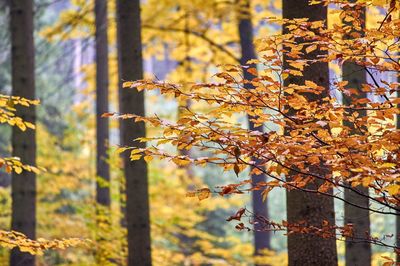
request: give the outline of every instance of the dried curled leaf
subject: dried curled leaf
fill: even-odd
[[[229,217],[226,221],[229,221],[236,220],[240,221],[244,213],[245,213],[246,209],[242,208],[238,210],[235,215]]]

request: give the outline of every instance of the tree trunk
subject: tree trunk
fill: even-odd
[[[10,22],[12,53],[12,94],[30,99],[35,99],[34,57],[33,20],[33,1],[29,0],[14,0],[10,2]],[[36,239],[36,175],[32,172],[23,171],[21,174],[12,173],[12,211],[11,226],[13,230],[23,233],[28,237],[32,239]],[[31,165],[36,165],[36,147],[35,130],[29,130],[22,132],[18,127],[13,127],[12,132],[12,152],[13,156],[19,157],[24,164]],[[26,252],[21,252],[18,248],[14,248],[11,253],[10,262],[10,266],[35,265],[35,257]],[[16,115],[29,122],[35,124],[36,119],[35,106],[28,107],[18,107]]]
[[[251,20],[250,1],[248,0],[238,0],[239,9],[238,16],[238,27],[241,49],[241,57],[240,62],[242,66],[247,65],[247,61],[257,58],[253,42],[253,28]],[[264,249],[270,249],[270,231],[262,231],[262,226],[255,224],[254,227],[254,241],[255,255],[260,255],[260,251]],[[262,190],[253,190],[252,195],[253,215],[262,216],[268,219],[268,212],[267,203],[262,201]],[[253,174],[251,177],[253,186],[255,186],[261,182],[265,182],[266,178],[264,174],[257,175]],[[261,126],[256,127],[251,120],[251,117],[248,117],[248,124],[250,130],[263,132],[263,127]],[[248,72],[246,68],[242,68],[245,80],[251,80],[256,77]],[[249,82],[243,85],[248,89],[252,89],[253,87]],[[253,69],[257,67],[254,63],[247,66]],[[257,158],[251,159],[257,161]]]
[[[119,77],[120,83],[119,96],[120,112],[141,115],[145,115],[144,100],[144,92],[138,92],[133,89],[122,89],[122,82],[129,80],[143,79],[140,9],[140,0],[117,0],[117,19],[118,53]],[[144,160],[134,161],[130,161],[129,154],[124,154],[123,157],[126,186],[126,213],[128,237],[128,266],[151,265],[150,221],[149,216],[149,198],[148,189],[147,166]],[[139,137],[145,137],[145,127],[144,123],[135,123],[131,120],[120,120],[120,136],[121,144],[125,146],[145,147],[145,144],[133,140]]]
[[[97,234],[97,239],[99,247],[98,251],[97,258],[99,264],[103,263],[104,255],[103,257],[102,241],[104,238],[101,224],[109,224],[110,192],[110,170],[108,162],[108,155],[107,150],[109,138],[109,124],[108,119],[102,118],[102,114],[108,112],[108,87],[109,83],[108,72],[108,42],[107,31],[108,27],[107,18],[107,0],[95,0],[95,23],[96,29],[95,33],[96,45],[96,54],[95,58],[96,62],[96,197],[97,207],[96,212]]]
[[[108,86],[109,82],[108,77],[108,49],[107,26],[107,0],[96,0],[95,4],[96,24],[96,107],[97,153],[96,160],[97,164],[96,173],[97,177],[102,179],[108,183],[110,180],[110,171],[109,169],[107,149],[109,137],[109,124],[108,119],[101,118],[101,114],[108,112]],[[110,206],[110,195],[109,186],[101,186],[102,181],[96,183],[96,198],[98,203],[104,206]]]
[[[108,160],[107,149],[109,136],[108,125],[108,120],[100,117],[102,114],[108,112],[108,60],[107,25],[107,1],[103,0],[96,0],[95,12],[96,14],[96,107],[97,153],[96,160],[97,164],[96,173],[97,177],[103,179],[107,184],[110,180],[110,168],[107,161]],[[110,206],[110,191],[109,186],[101,185],[102,181],[96,183],[96,199],[98,204],[105,206]]]
[[[366,98],[368,95],[361,90],[362,85],[367,83],[366,71],[364,67],[360,66],[353,62],[347,61],[343,63],[342,72],[343,80],[348,82],[347,88],[352,88],[357,90],[359,94],[349,96],[343,93],[343,103],[349,106],[355,98]],[[367,238],[370,231],[370,222],[369,211],[345,203],[344,208],[344,224],[353,224],[354,237],[361,238]],[[345,245],[345,257],[346,265],[371,265],[371,245],[366,242],[361,242],[353,241],[352,237],[347,237]],[[344,194],[344,199],[349,202],[356,204],[358,206],[369,207],[369,199],[354,192],[348,189],[345,189]],[[345,121],[344,125],[350,128],[351,130],[350,134],[361,134],[355,129],[354,124]],[[364,195],[368,195],[368,188],[361,185],[355,188]],[[364,22],[361,28],[364,28],[366,16],[364,7],[362,11],[361,18]],[[360,111],[356,111],[360,117],[365,117],[367,114],[365,110]],[[350,39],[353,37],[345,36],[346,39]],[[363,32],[358,32],[362,35],[363,35]],[[355,2],[354,0],[349,2]]]
[[[287,221],[291,224],[304,220],[310,225],[321,227],[323,220],[328,221],[331,225],[335,224],[334,202],[333,198],[312,193],[307,193],[297,190],[287,191]],[[318,236],[303,234],[290,234],[288,237],[288,255],[289,265],[322,265],[326,266],[333,265],[337,265],[336,239],[324,239]],[[310,80],[324,87],[325,91],[319,95],[311,94],[304,95],[310,101],[319,101],[323,98],[329,96],[329,69],[327,63],[315,63],[310,66],[305,68],[301,78],[291,76],[285,80],[285,87],[289,84],[304,84],[304,80]],[[308,5],[309,0],[283,0],[283,18],[287,19],[300,18],[309,18],[310,21],[327,20],[327,7],[320,5]],[[317,183],[308,185],[307,189],[317,189],[320,182],[314,182]],[[322,176],[330,174],[329,169],[319,171],[318,175]],[[284,55],[284,63],[286,69],[288,65],[286,55]],[[308,59],[316,56],[315,52],[307,56]],[[317,169],[323,169],[323,164]],[[290,175],[286,178],[290,179]]]

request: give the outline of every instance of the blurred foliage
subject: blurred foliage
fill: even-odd
[[[102,265],[122,265],[126,254],[125,231],[120,224],[123,201],[120,194],[122,183],[121,164],[114,147],[110,148],[112,173],[112,180],[109,185],[112,193],[112,205],[110,213],[104,212],[102,228],[96,228],[95,223],[95,136],[94,105],[95,64],[84,64],[80,70],[84,76],[84,88],[73,88],[74,76],[72,54],[75,40],[83,40],[89,45],[93,42],[94,26],[93,1],[72,0],[67,10],[53,9],[49,5],[36,11],[36,46],[38,98],[42,101],[38,109],[39,121],[37,136],[39,152],[38,165],[47,169],[38,176],[38,235],[46,239],[76,237],[94,239],[96,235],[102,235],[103,241],[79,248],[47,251],[38,260],[38,265],[94,265],[95,253],[102,249]],[[227,174],[214,167],[191,166],[195,176],[189,176],[186,170],[178,167],[171,163],[154,160],[150,163],[150,193],[153,260],[155,265],[250,265],[254,262],[262,262],[272,265],[287,265],[286,238],[277,233],[272,238],[272,247],[277,251],[267,251],[261,256],[253,258],[252,235],[237,231],[224,220],[240,206],[250,204],[248,195],[223,198],[217,195],[203,201],[185,196],[188,190],[234,183],[237,178],[233,173]],[[142,9],[144,53],[147,64],[147,76],[186,84],[188,88],[191,82],[206,82],[215,72],[219,64],[237,64],[240,54],[237,29],[237,7],[234,1],[149,0],[144,2]],[[252,18],[257,36],[261,37],[281,29],[268,25],[264,18],[273,16],[280,17],[280,1],[253,0],[252,4],[255,11]],[[110,111],[116,110],[118,81],[117,76],[115,10],[114,1],[109,1],[110,87]],[[178,103],[170,97],[161,96],[158,92],[147,92],[147,114],[157,113],[166,118],[176,120],[178,116]],[[0,63],[4,66],[0,70],[0,93],[10,93],[10,69],[8,33],[6,27],[1,27],[0,35]],[[271,220],[285,220],[285,196],[283,191],[272,191],[268,197]],[[10,223],[10,192],[8,187],[0,187],[0,228],[8,228]],[[0,152],[9,152],[9,128],[0,127]],[[372,216],[375,231],[379,233],[394,222],[379,216]],[[117,121],[111,121],[111,143],[117,143]],[[381,20],[379,9],[371,6],[371,19]],[[374,254],[374,266],[385,262],[380,253]],[[329,21],[331,26],[341,20],[338,13],[334,13]],[[8,250],[0,248],[0,261],[7,261]],[[191,103],[194,110],[206,109],[208,105]],[[0,9],[0,23],[7,21],[7,13]],[[148,128],[149,135],[157,135],[157,128]],[[205,154],[193,148],[194,156],[200,156]],[[244,117],[232,117],[232,121],[242,121]],[[338,72],[340,66],[332,64],[333,71]],[[343,254],[343,247],[339,242],[339,253]],[[39,0],[37,4],[46,4],[46,0]],[[174,151],[173,147],[166,145],[166,149]]]

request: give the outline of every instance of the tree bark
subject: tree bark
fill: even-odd
[[[110,199],[110,169],[108,161],[108,155],[107,150],[109,138],[109,124],[108,119],[102,118],[102,114],[108,112],[108,87],[109,83],[108,60],[108,40],[107,31],[108,27],[107,18],[107,0],[95,0],[95,28],[96,51],[95,55],[96,67],[96,198],[97,206],[96,211],[97,235],[97,239],[99,247],[96,258],[99,264],[103,263],[104,258],[102,244],[104,240],[103,232],[101,232],[102,224],[111,222],[109,218]]]
[[[117,0],[117,28],[119,79],[121,83],[119,87],[119,101],[121,113],[132,113],[138,115],[145,115],[144,96],[144,92],[138,92],[133,89],[123,89],[121,84],[125,81],[143,79],[141,32],[140,9],[140,0]],[[126,213],[128,237],[128,266],[147,265],[151,265],[150,221],[149,214],[149,198],[148,189],[147,166],[144,160],[134,161],[130,161],[128,154],[123,154],[123,158],[126,186]],[[145,127],[144,123],[136,123],[130,120],[121,120],[120,125],[120,141],[123,146],[145,147],[145,144],[133,140],[139,137],[145,137]]]
[[[333,198],[312,193],[307,193],[297,190],[287,191],[287,221],[291,224],[304,220],[309,224],[320,227],[324,219],[331,224],[335,224],[334,202]],[[337,265],[336,239],[324,239],[318,236],[303,234],[290,234],[288,237],[288,255],[289,265]],[[315,63],[310,66],[305,68],[301,78],[290,76],[285,81],[285,87],[289,84],[304,84],[304,80],[310,80],[324,87],[325,91],[319,95],[309,94],[303,95],[310,101],[319,101],[323,98],[329,96],[329,69],[327,63]],[[309,21],[327,20],[327,7],[320,5],[308,5],[309,0],[283,0],[283,18],[287,19],[302,18],[309,18]],[[326,176],[330,174],[329,169],[320,170],[324,168],[323,162],[318,169],[320,176]],[[316,182],[307,186],[307,189],[317,189],[321,182]],[[284,55],[284,63],[286,69],[288,65],[286,60],[291,59]],[[307,56],[307,58],[312,58],[316,56],[315,52]],[[310,171],[317,171],[317,169],[310,169]],[[290,180],[290,174],[286,177]]]
[[[357,89],[358,95],[351,94],[350,96],[343,94],[343,101],[345,105],[350,105],[354,99],[358,99],[367,98],[367,94],[361,91],[362,85],[367,83],[367,74],[365,68],[353,62],[347,61],[343,63],[342,72],[343,80],[348,82],[347,88]],[[368,238],[370,230],[370,222],[369,211],[344,203],[344,224],[353,224],[354,237],[361,238]],[[346,265],[371,265],[371,247],[370,243],[353,241],[352,237],[347,237],[345,245],[345,257]],[[344,199],[348,202],[354,203],[358,206],[369,207],[369,200],[366,196],[362,196],[348,189],[345,189],[344,194]],[[350,134],[361,134],[355,128],[353,123],[346,121],[343,124],[351,129]],[[361,185],[355,188],[364,195],[368,195],[368,188]],[[361,28],[365,28],[365,22],[366,16],[364,7],[361,12],[361,18],[364,22]],[[357,111],[359,117],[365,117],[367,114],[365,110]],[[345,36],[346,39],[352,39],[352,36]],[[363,31],[357,33],[364,35]],[[355,2],[354,0],[349,2]]]
[[[97,177],[102,178],[105,182],[110,182],[110,171],[109,169],[107,149],[109,137],[109,124],[108,119],[101,118],[101,114],[108,112],[108,87],[109,83],[108,72],[108,57],[107,18],[107,0],[96,0],[95,4],[96,26],[96,109],[97,153],[96,160],[97,164],[96,173]],[[110,192],[108,186],[103,186],[97,182],[96,185],[96,199],[98,203],[104,206],[110,206]]]
[[[12,63],[12,95],[19,96],[30,99],[35,99],[35,93],[34,60],[33,17],[33,1],[29,0],[14,0],[10,2],[10,22],[12,53],[11,57]],[[32,172],[23,171],[21,174],[12,173],[12,209],[11,226],[13,230],[23,233],[28,237],[32,239],[36,239],[36,175]],[[13,127],[12,132],[12,152],[13,156],[19,157],[24,164],[31,165],[36,165],[36,147],[35,130],[29,130],[22,132],[18,127]],[[11,252],[10,261],[10,266],[35,265],[35,257],[27,252],[21,252],[18,248],[14,248]],[[18,107],[16,115],[29,122],[35,124],[36,119],[35,106],[28,107]]]
[[[251,68],[256,68],[256,64],[246,64],[249,60],[257,58],[253,42],[253,26],[251,21],[250,0],[238,0],[238,8],[240,9],[238,13],[238,27],[241,49],[241,57],[240,62],[242,66],[247,66]],[[260,251],[264,249],[270,249],[270,231],[262,231],[262,225],[254,224],[254,241],[255,255],[261,255]],[[268,219],[268,211],[267,202],[263,202],[262,198],[262,190],[254,190],[252,193],[252,203],[254,216],[261,216]],[[261,182],[265,182],[266,178],[264,174],[258,175],[254,174],[251,176],[253,187]],[[253,117],[248,117],[248,125],[250,130],[263,132],[263,126],[255,126],[251,119]],[[242,68],[244,79],[247,80],[251,80],[256,77],[247,71],[247,68]],[[253,86],[249,82],[243,85],[248,89],[253,89]],[[257,158],[251,159],[257,161]]]

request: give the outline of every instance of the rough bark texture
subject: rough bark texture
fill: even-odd
[[[121,81],[119,95],[120,113],[131,113],[139,115],[144,115],[145,110],[144,105],[144,93],[131,89],[122,89],[122,82],[124,81],[141,79],[143,77],[142,56],[141,35],[140,4],[140,0],[117,0],[117,7],[118,62],[119,68],[119,80]],[[128,154],[124,154],[123,157],[126,182],[126,213],[128,236],[128,266],[151,265],[150,227],[147,170],[147,166],[144,160],[134,161],[130,161]],[[145,127],[144,123],[135,123],[131,120],[122,120],[120,123],[120,136],[121,144],[131,146],[144,147],[145,143],[133,142],[134,139],[145,136]]]
[[[33,20],[33,1],[29,0],[14,0],[10,2],[10,22],[12,53],[12,94],[30,99],[35,99],[34,59]],[[36,225],[36,175],[31,172],[24,171],[20,174],[12,173],[12,220],[11,224],[12,230],[22,232],[30,238],[35,239],[36,235],[35,229]],[[36,146],[35,131],[29,129],[24,132],[13,126],[12,135],[12,152],[13,156],[19,157],[24,164],[31,165],[36,165]],[[10,266],[35,265],[35,257],[26,252],[21,252],[16,247],[11,251]],[[17,115],[34,124],[36,119],[35,108],[18,107]]]
[[[96,26],[96,76],[96,139],[97,143],[96,168],[96,174],[98,178],[101,178],[108,183],[110,180],[110,171],[109,169],[107,149],[109,137],[109,124],[108,119],[101,118],[101,114],[108,112],[108,87],[109,83],[108,72],[108,52],[107,23],[107,0],[95,0],[95,14],[96,18],[95,22]],[[96,182],[96,199],[98,204],[105,206],[110,206],[110,191],[108,186],[101,185],[102,182]]]
[[[357,95],[352,95],[350,97],[343,93],[343,101],[345,105],[350,105],[352,101],[357,98],[366,98],[368,94],[361,92],[361,85],[367,83],[367,74],[365,68],[347,60],[343,65],[342,70],[343,80],[348,81],[347,88],[351,88],[355,89],[360,93]],[[367,238],[370,231],[370,222],[369,211],[345,203],[344,208],[344,224],[353,224],[354,237],[361,238]],[[358,242],[349,237],[350,238],[346,238],[345,249],[345,257],[346,265],[371,265],[371,245],[366,242]],[[344,198],[347,201],[363,207],[369,207],[369,200],[366,196],[362,196],[350,190],[345,189]],[[364,134],[355,129],[354,125],[346,121],[344,124],[352,129],[351,134]],[[355,188],[364,195],[368,195],[368,188],[361,186]],[[367,115],[365,111],[357,111],[360,117],[364,117]],[[363,8],[361,17],[365,22],[365,8]],[[352,37],[344,36],[349,39]],[[358,33],[363,34],[363,31]]]
[[[304,234],[292,234],[288,236],[288,255],[289,265],[322,265],[326,266],[331,265],[337,265],[337,258],[336,243],[335,239],[324,239],[320,237]],[[335,224],[334,203],[333,198],[311,193],[306,193],[297,190],[287,191],[287,219],[289,223],[295,223],[303,220],[307,221],[309,225],[321,226],[323,220],[327,220],[331,224]],[[317,63],[305,68],[302,78],[289,77],[285,81],[285,85],[292,84],[304,84],[304,80],[310,80],[326,88],[325,92],[318,96],[311,94],[304,95],[310,101],[317,101],[329,95],[329,73],[328,64],[324,63]],[[283,0],[283,17],[289,19],[307,17],[310,21],[323,20],[327,20],[327,8],[321,5],[308,6],[308,0]],[[323,164],[317,169],[309,169],[312,171],[319,171],[318,175],[322,176],[330,174],[329,169],[324,168]],[[316,189],[320,182],[308,185],[307,189]],[[284,63],[289,58],[284,55]],[[315,56],[315,51],[314,55],[310,53],[309,58]]]
[[[241,49],[241,57],[240,62],[242,66],[247,65],[247,61],[257,58],[253,42],[253,28],[251,20],[250,3],[248,0],[239,1],[239,7],[241,12],[238,13],[238,27]],[[260,254],[260,251],[264,249],[270,249],[270,232],[266,231],[261,231],[262,227],[257,224],[253,226],[255,230],[254,235],[254,246],[256,255]],[[268,211],[267,202],[263,202],[262,197],[262,190],[252,191],[252,198],[253,212],[255,215],[262,216],[268,219]],[[257,175],[253,174],[251,177],[253,186],[260,182],[265,182],[266,178],[264,174]],[[263,132],[263,127],[261,126],[256,127],[251,120],[251,117],[248,117],[248,121],[249,129],[251,130]],[[242,68],[244,77],[247,80],[251,80],[255,77],[244,68]],[[248,83],[243,85],[250,90],[254,87]],[[249,67],[254,68],[258,67],[254,64],[250,64]],[[257,160],[254,157],[253,160]]]

